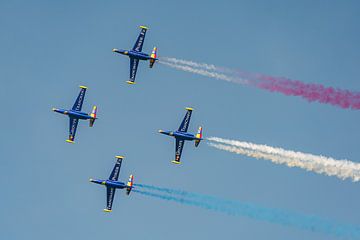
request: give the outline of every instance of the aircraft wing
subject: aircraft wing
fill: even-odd
[[[179,164],[180,162],[182,152],[185,141],[186,140],[180,140],[176,139],[175,157],[175,160],[172,162]]]
[[[134,83],[135,81],[135,79],[137,71],[139,60],[139,59],[130,58],[130,81],[129,79],[128,83]]]
[[[109,180],[116,181],[118,180],[119,175],[122,161],[123,157],[121,156],[116,156],[117,160],[113,169],[109,177]]]
[[[145,37],[147,29],[147,27],[141,26],[140,25],[141,31],[132,50],[140,52],[142,51],[142,49]]]
[[[74,141],[75,136],[77,128],[78,123],[78,119],[74,118],[70,118],[69,131],[69,137],[67,141],[68,142],[69,142],[73,143]]]
[[[106,209],[103,210],[106,212],[111,212],[112,210],[112,206],[115,193],[116,189],[112,187],[107,187],[107,204]]]
[[[81,111],[83,103],[83,99],[84,100],[87,87],[84,86],[80,86],[81,89],[79,94],[72,108],[72,110],[79,111]]]
[[[193,109],[191,108],[186,108],[187,112],[178,130],[178,131],[183,132],[187,132],[191,117],[191,116]]]

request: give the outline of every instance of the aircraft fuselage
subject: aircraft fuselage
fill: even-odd
[[[78,111],[71,110],[59,109],[55,109],[54,107],[53,111],[66,115],[67,115],[72,118],[87,120],[88,119],[92,119],[92,117],[87,113],[82,112]]]
[[[161,131],[163,130],[159,131],[161,133],[166,135],[171,136],[177,139],[184,140],[192,141],[195,140],[200,140],[194,136],[196,135],[191,134],[191,133],[176,131]]]
[[[107,186],[108,187],[122,189],[127,188],[127,185],[124,183],[119,181],[103,180],[90,179],[91,182],[94,183]]]
[[[118,53],[121,54],[128,56],[130,58],[131,58],[142,60],[146,60],[144,61],[152,59],[149,55],[145,53],[132,50],[122,50],[114,49],[113,51]]]

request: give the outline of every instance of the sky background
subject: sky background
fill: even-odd
[[[175,188],[312,215],[360,226],[360,184],[254,159],[217,150],[202,143],[196,150],[191,142],[185,144],[181,165],[176,166],[170,163],[174,156],[174,140],[158,133],[158,129],[177,129],[185,113],[184,107],[194,107],[194,111],[189,130],[194,133],[199,125],[204,126],[204,135],[236,139],[360,162],[359,139],[359,112],[316,103],[309,103],[298,97],[291,97],[182,72],[157,64],[151,70],[144,61],[139,66],[136,85],[125,84],[129,76],[129,62],[127,58],[113,53],[112,48],[131,49],[139,32],[139,25],[149,26],[143,50],[149,53],[153,46],[157,46],[159,55],[215,64],[222,66],[327,85],[356,91],[360,89],[359,75],[360,49],[360,3],[356,1],[303,1],[144,1],[0,1],[0,97],[2,113],[1,119],[0,166],[1,195],[0,200],[0,239],[136,239],[286,239],[299,240],[338,239],[332,236],[301,230],[242,217],[237,217],[133,194],[126,198],[124,191],[116,191],[112,214],[102,212],[106,202],[105,187],[88,183],[89,178],[108,178],[115,162],[114,155],[125,155],[119,180],[126,181],[130,174],[135,174],[135,182]],[[71,108],[79,91],[78,85],[89,86],[82,110],[90,113],[93,103],[98,106],[98,120],[92,129],[83,120],[79,124],[75,144],[65,143],[68,133],[68,118],[50,111],[52,107]]]

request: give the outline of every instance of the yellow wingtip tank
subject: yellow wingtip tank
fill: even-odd
[[[85,86],[78,86],[83,89],[87,89],[87,87]]]
[[[194,109],[189,107],[187,107],[184,109],[191,111],[195,110]]]
[[[140,28],[148,30],[148,27],[144,26],[139,26]]]
[[[112,212],[112,210],[106,209],[102,210],[105,212]]]
[[[174,161],[170,161],[175,164],[180,164],[180,161],[172,160]]]
[[[116,159],[123,159],[125,157],[123,156],[118,155],[114,157],[118,158]]]
[[[71,143],[75,143],[75,142],[69,139],[67,139],[66,142]]]
[[[126,81],[126,83],[131,84],[135,84],[135,82],[130,81]]]

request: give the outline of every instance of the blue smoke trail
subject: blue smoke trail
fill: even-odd
[[[244,216],[259,220],[297,228],[314,232],[319,232],[349,239],[360,239],[360,228],[354,225],[344,224],[313,216],[308,216],[293,212],[277,209],[267,208],[257,205],[226,200],[210,196],[173,189],[159,187],[143,184],[137,184],[136,186],[148,189],[150,190],[162,192],[163,193],[157,193],[135,189],[133,191],[137,193],[152,197],[175,202],[186,205],[199,207],[224,213],[234,216]]]

